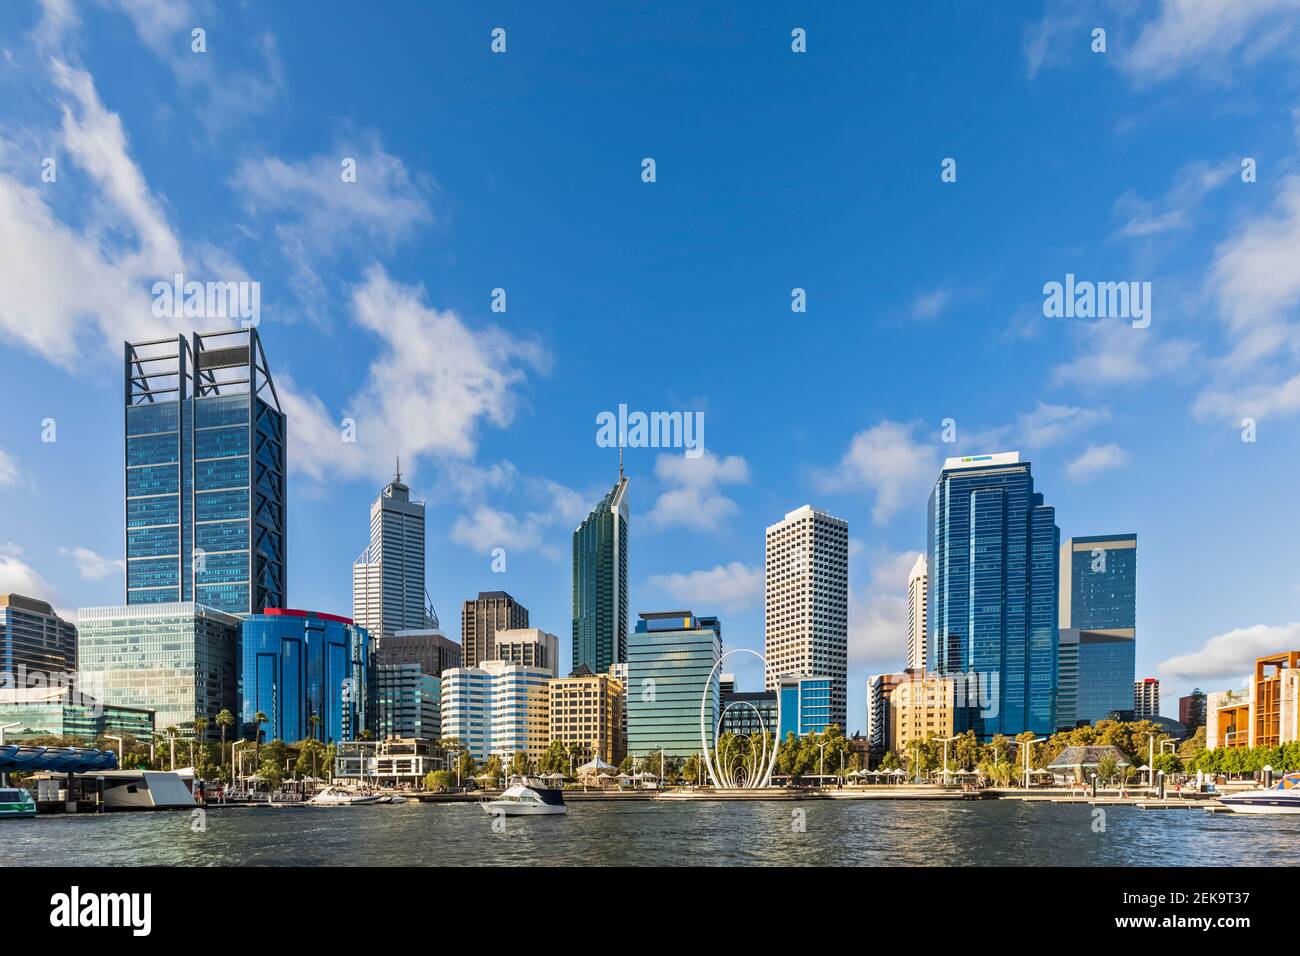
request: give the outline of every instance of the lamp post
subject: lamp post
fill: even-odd
[[[826,744],[824,739],[818,743],[819,751],[819,784],[818,782],[819,789],[824,783],[824,751]]]
[[[123,738],[120,736],[106,734],[103,736],[107,739],[117,741],[118,745],[118,766],[121,770],[123,762]]]
[[[9,729],[21,727],[23,722],[9,722],[11,723],[0,724],[0,746],[3,746],[5,742],[5,732]],[[0,786],[9,786],[9,776],[7,772],[5,773],[0,773]]]
[[[238,786],[242,773],[242,755],[238,753],[240,747],[246,745],[252,742],[245,740],[238,740],[233,743],[230,751],[231,759],[232,783]],[[237,753],[241,761],[236,763],[237,757]]]
[[[1031,739],[1027,741],[1013,741],[1014,745],[1023,747],[1024,757],[1024,786],[1027,790],[1029,786],[1029,781],[1031,748],[1033,744],[1045,741],[1047,737],[1040,737]]]
[[[946,785],[948,777],[948,744],[953,741],[959,739],[959,736],[952,737],[943,739],[944,750],[943,751],[943,780]]]
[[[1149,745],[1148,776],[1148,788],[1152,788],[1154,781],[1154,741],[1155,733],[1148,731]]]

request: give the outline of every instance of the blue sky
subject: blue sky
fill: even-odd
[[[863,725],[865,675],[903,665],[906,572],[925,541],[925,501],[945,455],[1021,450],[1065,536],[1132,531],[1139,535],[1138,673],[1163,678],[1166,714],[1189,686],[1235,687],[1255,655],[1300,645],[1294,492],[1300,394],[1300,102],[1296,0],[818,8],[775,4],[623,5],[255,3],[48,0],[7,4],[0,25],[0,515],[0,588],[47,597],[65,610],[122,600],[121,341],[189,327],[151,315],[151,284],[170,277],[261,282],[261,333],[290,416],[289,598],[294,606],[349,613],[351,563],[366,543],[368,506],[399,452],[413,489],[429,501],[428,587],[449,634],[458,636],[459,602],[480,590],[509,589],[569,653],[570,532],[617,477],[616,451],[596,446],[596,414],[618,408],[705,413],[705,457],[629,448],[632,607],[720,614],[725,645],[762,648],[762,530],[806,502],[851,523],[850,729]],[[1151,282],[1152,323],[1044,317],[1043,286],[1070,273],[1082,280]],[[506,548],[507,572],[491,572],[492,548]],[[357,443],[340,441],[343,418],[356,419]],[[507,312],[491,312],[492,289],[506,289]],[[958,443],[941,442],[943,419],[956,420]],[[806,30],[807,53],[791,51],[792,29]],[[792,289],[806,289],[807,312],[791,311]],[[357,182],[341,182],[343,159],[356,159]],[[940,181],[943,159],[956,159],[956,182]],[[1241,441],[1244,417],[1256,419],[1256,442]],[[506,30],[506,52],[489,49],[495,27]],[[656,160],[656,182],[641,181],[643,158]],[[205,30],[206,52],[192,51],[192,29]]]

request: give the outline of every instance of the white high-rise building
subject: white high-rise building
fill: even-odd
[[[400,470],[373,502],[370,511],[370,543],[353,565],[353,620],[380,641],[399,630],[437,628],[438,623],[427,603],[425,581],[425,506],[422,500],[411,498],[409,487],[401,482]]]
[[[480,666],[448,669],[441,677],[441,731],[444,737],[459,738],[476,762],[482,763],[495,753],[507,766],[515,753],[524,752],[534,761],[541,758],[549,746],[549,672],[537,667],[528,667],[500,660],[488,660]]]
[[[918,556],[909,574],[908,585],[908,640],[907,651],[908,669],[918,673],[924,671],[926,664],[927,595],[928,585],[928,568],[926,555],[923,553]]]
[[[766,689],[776,691],[781,675],[828,677],[832,683],[830,720],[844,730],[847,725],[848,569],[848,522],[806,505],[766,529],[765,564],[765,654],[770,670],[766,678]]]

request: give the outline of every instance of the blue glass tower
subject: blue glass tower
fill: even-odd
[[[256,731],[254,716],[260,711],[268,720],[261,728],[264,740],[277,739],[292,742],[312,737],[326,743],[357,739],[363,730],[374,730],[374,685],[369,633],[347,618],[329,614],[285,609],[268,609],[265,613],[246,616],[240,627],[239,713],[241,731],[250,738]]]
[[[125,344],[126,604],[193,602],[229,613],[248,613],[283,605],[286,598],[286,534],[285,421],[255,328]]]
[[[958,678],[955,733],[971,729],[983,739],[995,734],[1050,733],[1055,729],[1058,662],[1058,532],[1054,511],[1035,490],[1030,465],[1014,453],[948,458],[928,502],[929,580],[927,658],[939,676]]]
[[[668,757],[686,757],[701,752],[701,707],[704,703],[705,735],[711,748],[719,719],[721,692],[718,674],[714,670],[722,654],[721,624],[716,617],[698,617],[690,611],[641,613],[628,647],[627,717],[628,721],[628,753],[638,759],[659,749]]]
[[[1060,558],[1060,687],[1057,726],[1067,728],[1104,719],[1112,711],[1130,709],[1135,671],[1136,579],[1137,542],[1135,533],[1074,537],[1062,543]]]
[[[628,529],[627,479],[623,475],[620,461],[620,480],[574,531],[573,541],[572,664],[574,669],[585,665],[595,674],[608,673],[613,666],[628,661],[627,609],[628,605]]]

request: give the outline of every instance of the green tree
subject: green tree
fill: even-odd
[[[223,763],[227,761],[226,748],[226,740],[227,728],[231,726],[235,723],[234,717],[230,710],[222,708],[216,716],[215,720],[220,730],[221,759]]]
[[[455,781],[453,774],[449,771],[439,770],[426,773],[423,781],[424,789],[428,791],[439,792],[447,791],[454,785]]]
[[[483,768],[482,774],[491,777],[493,782],[500,780],[503,776],[503,763],[499,755],[494,753],[489,756]]]
[[[519,751],[514,754],[510,764],[510,771],[512,776],[526,776],[532,773],[532,762],[525,751]]]
[[[542,773],[547,774],[559,773],[568,775],[570,771],[570,755],[563,740],[556,739],[551,741],[550,745],[539,761],[539,767]]]
[[[1098,760],[1097,772],[1098,777],[1101,782],[1110,782],[1116,777],[1119,765],[1116,756],[1112,753],[1107,752]]]

